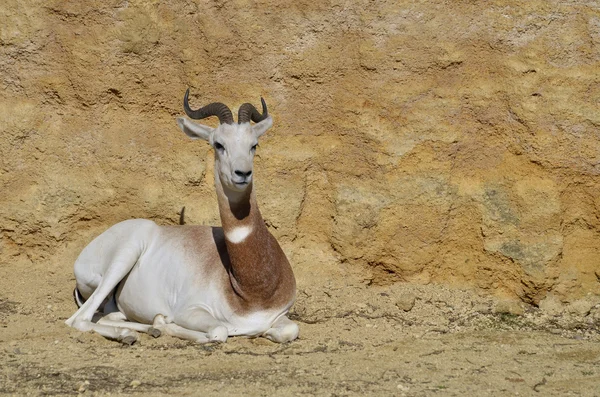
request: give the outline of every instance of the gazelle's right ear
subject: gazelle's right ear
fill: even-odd
[[[270,115],[263,120],[253,126],[252,128],[257,138],[264,134],[268,129],[272,127],[273,123],[272,117]]]
[[[192,139],[202,139],[209,142],[210,137],[214,130],[214,128],[200,124],[195,123],[183,117],[178,117],[176,120],[178,125],[182,131]]]

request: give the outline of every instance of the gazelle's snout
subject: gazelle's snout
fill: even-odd
[[[245,179],[250,177],[252,173],[252,171],[244,171],[246,172],[239,170],[235,170],[234,172],[237,176],[242,178]]]
[[[246,171],[244,171],[237,169],[234,171],[234,175],[233,182],[237,185],[246,185],[250,183],[251,181],[252,174],[252,170]]]

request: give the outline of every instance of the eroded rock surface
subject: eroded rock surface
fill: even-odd
[[[477,287],[505,297],[537,304],[549,293],[564,303],[600,293],[600,10],[586,2],[535,1],[523,2],[310,2],[260,2],[24,1],[6,0],[0,7],[0,212],[2,273],[22,269],[68,273],[81,247],[108,226],[129,217],[146,217],[163,224],[177,223],[179,209],[185,205],[188,223],[218,224],[210,155],[207,144],[190,142],[177,128],[173,117],[182,114],[182,95],[191,86],[193,107],[218,99],[235,108],[247,100],[258,104],[261,94],[267,100],[276,125],[262,141],[257,162],[257,189],[267,223],[289,253],[301,283],[317,278],[357,276],[375,285],[403,281]]]

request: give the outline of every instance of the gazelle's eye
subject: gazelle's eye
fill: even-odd
[[[216,150],[221,151],[225,150],[224,149],[224,146],[218,142],[214,142],[214,146]]]

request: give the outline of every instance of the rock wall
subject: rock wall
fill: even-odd
[[[21,268],[25,278],[30,271],[69,272],[80,248],[109,225],[131,217],[151,218],[162,224],[176,224],[181,207],[185,205],[187,223],[214,224],[219,222],[212,182],[212,156],[207,144],[189,141],[175,126],[185,88],[191,87],[193,107],[218,99],[233,107],[265,96],[276,125],[262,140],[256,166],[258,194],[267,223],[288,252],[301,282],[332,277],[359,277],[374,285],[401,281],[474,287],[537,304],[549,294],[569,302],[600,290],[600,10],[596,3],[573,1],[456,1],[451,3],[395,1],[138,1],[4,1],[0,8],[0,193],[1,267],[4,273]]]

